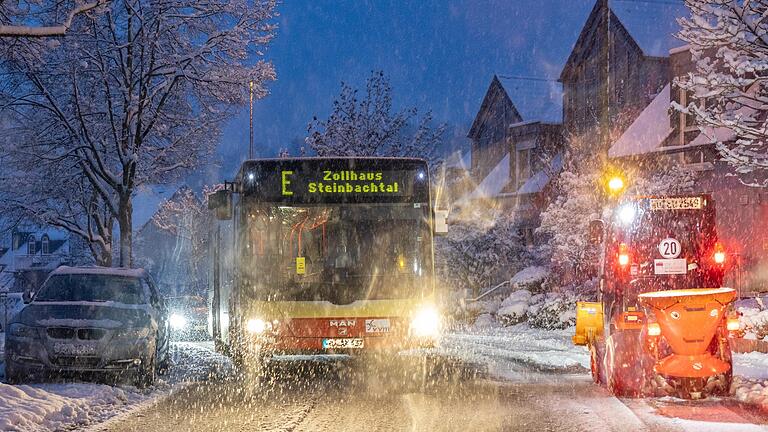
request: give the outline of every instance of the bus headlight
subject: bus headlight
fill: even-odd
[[[256,318],[251,318],[246,323],[246,329],[249,333],[254,334],[260,334],[264,333],[267,329],[271,327],[271,323],[265,322],[264,320]]]
[[[439,313],[433,306],[427,306],[420,309],[414,315],[412,319],[410,328],[412,336],[423,337],[435,337],[439,336],[441,327],[441,318]]]
[[[180,330],[184,329],[187,325],[187,319],[182,314],[175,313],[169,316],[169,323],[171,327],[175,330]]]

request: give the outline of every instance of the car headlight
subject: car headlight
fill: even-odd
[[[261,334],[268,330],[272,329],[272,323],[256,318],[251,318],[246,323],[246,329],[249,333],[254,334]]]
[[[177,313],[175,313],[170,315],[169,319],[169,323],[171,327],[175,330],[180,330],[184,329],[187,325],[188,321],[186,317]]]
[[[35,328],[18,323],[14,323],[9,326],[9,334],[16,337],[22,337],[33,338],[37,336],[37,332]]]
[[[410,327],[412,336],[423,337],[437,337],[440,335],[441,325],[441,318],[437,309],[431,306],[420,308],[413,316]]]
[[[143,338],[149,336],[150,332],[150,329],[145,327],[138,327],[136,328],[125,328],[117,330],[116,335],[117,338],[136,339]]]

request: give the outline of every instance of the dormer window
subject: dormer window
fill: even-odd
[[[47,235],[43,235],[41,241],[41,254],[46,255],[50,254],[50,243],[49,236]]]
[[[28,250],[28,255],[34,255],[36,252],[36,240],[34,235],[30,235],[28,238],[27,246]]]

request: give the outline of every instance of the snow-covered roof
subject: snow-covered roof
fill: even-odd
[[[651,152],[659,148],[673,131],[670,125],[668,110],[670,105],[670,87],[668,83],[664,88],[640,114],[621,136],[610,148],[608,154],[610,158],[617,158],[643,154]]]
[[[683,2],[676,4],[670,4],[659,2],[652,3],[648,2],[611,2],[610,8],[627,30],[646,56],[663,57],[668,56],[671,49],[684,45],[685,44],[674,36],[681,30],[676,18],[690,15]]]
[[[562,123],[562,106],[563,94],[562,85],[554,79],[550,80],[540,80],[524,79],[500,73],[496,75],[501,83],[504,89],[525,122],[543,121],[553,123]]]
[[[518,189],[517,193],[518,195],[525,194],[532,194],[541,192],[551,179],[551,177],[560,171],[563,166],[563,155],[560,153],[555,156],[551,161],[548,169],[543,169],[537,172],[531,177]]]
[[[50,274],[60,275],[64,274],[83,274],[106,275],[129,277],[145,277],[147,273],[145,270],[140,268],[136,269],[125,268],[103,267],[90,266],[88,267],[78,267],[60,266]]]
[[[496,196],[506,187],[510,180],[510,154],[506,153],[505,155],[481,182],[475,190],[467,196],[467,199],[474,199],[487,198]]]

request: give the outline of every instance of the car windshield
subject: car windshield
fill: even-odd
[[[109,301],[127,304],[145,304],[145,296],[140,279],[132,277],[109,275],[69,274],[67,275],[54,275],[49,278],[34,298],[34,302],[105,302]]]

